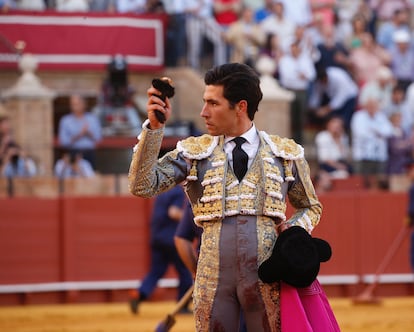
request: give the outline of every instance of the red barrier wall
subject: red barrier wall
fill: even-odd
[[[134,280],[143,278],[147,270],[149,262],[149,224],[153,201],[129,196],[103,197],[62,197],[54,199],[24,198],[0,199],[0,282],[0,286],[20,284],[81,281]],[[408,199],[406,193],[370,192],[357,192],[346,191],[331,193],[319,196],[324,207],[322,220],[312,235],[327,239],[332,246],[333,254],[331,261],[322,264],[320,276],[348,275],[359,276],[375,273],[378,267],[398,233],[404,227],[403,220],[406,214]],[[384,274],[410,274],[408,251],[409,240],[407,235]],[[44,300],[29,298],[24,294],[0,293],[0,304],[68,301],[68,297],[40,295]],[[117,299],[116,291],[107,290],[110,295],[97,291],[84,295],[83,301],[103,301]],[[356,290],[347,285],[345,290],[332,290],[327,286],[328,293],[347,296]],[[412,288],[404,286],[403,292],[412,292]],[[169,276],[176,276],[170,271]]]

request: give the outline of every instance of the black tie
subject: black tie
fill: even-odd
[[[233,169],[235,174],[239,181],[241,181],[247,171],[248,165],[248,156],[246,152],[241,148],[241,146],[245,141],[246,143],[246,139],[242,137],[237,137],[232,140],[234,141],[236,145],[233,150],[232,152],[233,158]]]

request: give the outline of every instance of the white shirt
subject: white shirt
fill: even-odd
[[[277,0],[283,3],[285,16],[287,18],[297,25],[307,25],[313,21],[313,17],[309,0]]]
[[[241,137],[245,138],[246,142],[242,144],[242,149],[247,153],[249,158],[248,163],[248,167],[250,167],[257,153],[260,143],[260,139],[255,126],[254,123],[248,131],[241,135]],[[224,142],[224,150],[231,165],[233,164],[232,152],[235,146],[235,141],[231,141],[236,137],[226,136]]]
[[[188,7],[192,10],[196,10],[195,16],[199,17],[204,18],[213,18],[213,0],[187,0],[189,1],[189,3]]]
[[[120,13],[134,12],[136,13],[145,11],[146,0],[117,0],[117,11]]]
[[[164,10],[165,8],[166,13],[171,14],[181,14],[186,12],[192,2],[192,0],[163,0]]]
[[[353,160],[358,161],[363,160],[380,161],[384,162],[388,159],[387,142],[387,138],[391,136],[393,132],[393,126],[384,114],[378,111],[372,116],[365,110],[360,110],[355,112],[351,120],[352,148]]]
[[[335,141],[331,133],[327,130],[323,130],[316,135],[315,140],[317,151],[317,157],[319,162],[347,160],[350,155],[350,149],[348,136],[345,134],[341,135],[339,144]]]
[[[288,89],[301,90],[306,90],[309,86],[310,82],[314,80],[316,76],[315,68],[311,57],[306,53],[302,53],[299,57],[295,58],[290,55],[283,55],[279,62],[279,66],[280,81],[281,85]]]
[[[294,36],[295,28],[295,24],[289,20],[285,18],[281,20],[274,15],[270,15],[264,19],[260,24],[263,31],[267,34],[273,34],[277,35],[282,45],[286,39],[291,40]]]
[[[65,12],[80,11],[84,12],[89,11],[89,5],[87,1],[88,0],[57,0],[56,3],[56,10],[59,11]]]
[[[358,96],[358,86],[352,79],[346,71],[340,68],[336,67],[329,67],[325,70],[327,71],[328,81],[325,87],[320,83],[316,82],[314,86],[314,93],[312,93],[309,103],[312,107],[318,107],[320,102],[320,98],[322,95],[322,91],[325,90],[330,99],[329,107],[334,110],[341,107],[351,98]]]

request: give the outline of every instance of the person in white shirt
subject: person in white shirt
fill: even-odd
[[[81,153],[76,153],[69,151],[64,151],[64,152],[61,158],[57,160],[54,168],[54,172],[55,176],[61,179],[66,178],[78,177],[82,177],[89,178],[95,176],[95,173],[90,163],[85,159],[83,157]]]
[[[244,7],[240,16],[240,19],[229,25],[228,30],[224,33],[227,41],[231,47],[230,52],[230,62],[239,62],[247,64],[253,67],[257,60],[260,50],[264,44],[266,39],[266,36],[260,26],[260,25],[254,22],[254,13],[252,9],[248,7]]]
[[[165,65],[168,67],[174,67],[183,65],[187,63],[186,54],[187,33],[186,30],[187,13],[189,9],[189,5],[187,0],[163,0],[164,10],[168,16],[168,20],[166,34],[166,48],[168,51],[165,55]]]
[[[283,87],[290,90],[295,94],[295,98],[291,104],[291,122],[292,138],[299,144],[303,143],[303,134],[306,116],[308,99],[308,90],[311,83],[316,78],[316,73],[311,56],[308,52],[301,52],[300,42],[293,42],[290,47],[290,53],[283,55],[279,62],[279,72],[280,82]]]
[[[3,162],[0,165],[0,177],[14,178],[15,177],[32,177],[37,175],[37,168],[36,164],[32,158],[28,156],[26,152],[18,145],[14,143],[10,143],[7,148]]]
[[[311,121],[317,124],[324,124],[329,116],[336,115],[341,116],[344,121],[345,129],[349,131],[350,122],[356,108],[357,107],[358,87],[352,78],[345,70],[338,67],[329,67],[327,68],[321,67],[317,69],[317,78],[312,87],[309,104],[311,111],[310,115]]]
[[[311,7],[310,0],[275,0],[278,2],[282,3],[285,9],[285,14],[287,19],[291,21],[296,25],[307,26],[311,25],[313,20],[313,16]]]
[[[326,124],[326,128],[315,135],[315,140],[318,164],[319,168],[317,176],[317,189],[319,192],[329,190],[331,187],[331,183],[332,179],[340,179],[347,178],[352,172],[351,153],[350,142],[348,134],[345,132],[342,118],[336,115],[329,118]]]
[[[87,0],[56,0],[56,11],[63,12],[77,12],[77,11],[81,12],[85,12],[89,11],[89,4]]]
[[[405,133],[407,135],[411,134],[414,124],[414,120],[413,113],[409,105],[406,100],[405,96],[405,92],[403,87],[399,85],[393,86],[391,97],[389,103],[380,109],[389,119],[393,113],[399,113],[401,116],[401,127]]]
[[[122,13],[144,13],[146,10],[146,0],[117,0],[116,2],[116,6],[117,12]]]
[[[354,169],[357,174],[361,174],[364,179],[364,185],[368,188],[372,188],[377,189],[386,187],[386,166],[388,158],[388,150],[387,139],[393,134],[393,127],[386,115],[379,110],[379,96],[374,94],[367,97],[362,109],[354,113],[351,122],[352,158],[354,162]]]
[[[267,34],[273,34],[277,35],[282,47],[284,51],[289,50],[290,45],[294,36],[296,24],[285,15],[284,6],[281,2],[274,2],[271,8],[272,10],[271,14],[261,21],[260,24],[263,31]]]
[[[380,98],[380,109],[382,109],[388,105],[391,101],[391,96],[393,87],[395,83],[395,79],[393,74],[390,68],[386,66],[382,66],[377,72],[376,79],[371,80],[362,86],[359,93],[359,104],[364,104],[368,95],[377,94]]]
[[[35,11],[42,11],[46,9],[46,5],[44,1],[42,0],[19,0],[21,1],[16,1],[16,9],[22,10]]]

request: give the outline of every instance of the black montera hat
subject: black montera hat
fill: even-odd
[[[325,262],[330,259],[332,252],[329,243],[324,240],[317,238],[313,238],[304,228],[297,226],[293,226],[279,234],[274,246],[272,254],[269,259],[263,262],[259,267],[258,273],[261,280],[266,283],[278,281],[283,281],[295,287],[301,288],[309,286],[316,278],[319,272],[320,266],[320,262]]]

